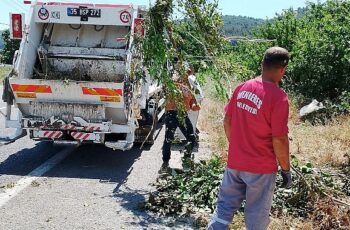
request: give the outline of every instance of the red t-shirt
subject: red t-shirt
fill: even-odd
[[[228,159],[228,168],[260,174],[268,174],[277,172],[277,160],[273,149],[272,136],[283,136],[288,134],[288,121],[289,107],[287,94],[275,84],[263,81],[260,77],[248,81],[240,85],[236,88],[230,101],[225,108],[226,115],[231,116],[231,126]]]

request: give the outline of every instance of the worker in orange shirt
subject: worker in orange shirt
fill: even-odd
[[[186,149],[183,162],[190,158],[194,147],[196,144],[196,139],[194,131],[193,126],[188,116],[187,112],[190,110],[196,111],[200,110],[200,107],[195,99],[194,95],[190,89],[188,82],[188,76],[185,76],[176,81],[175,85],[180,93],[180,96],[176,97],[167,94],[166,103],[165,123],[166,127],[165,140],[164,140],[162,153],[163,155],[163,160],[162,169],[165,169],[169,167],[169,161],[171,157],[171,143],[173,142],[176,129],[179,127],[182,132],[186,138]],[[180,104],[182,99],[184,108],[184,110],[180,115],[178,111],[179,107],[179,102]]]

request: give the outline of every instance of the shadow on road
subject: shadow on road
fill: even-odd
[[[41,164],[46,161],[58,152],[62,150],[62,147],[53,146],[50,142],[37,142],[33,148],[26,148],[19,151],[13,154],[9,155],[7,159],[0,163],[0,175],[8,175],[25,176]],[[5,145],[0,150],[0,154],[8,154],[5,152]],[[21,142],[17,142],[10,145],[15,145]]]
[[[132,166],[137,159],[141,156],[142,151],[137,148],[134,148],[128,151],[115,151],[102,145],[82,145],[76,149],[62,162],[46,174],[43,176],[50,177],[62,177],[67,178],[90,179],[97,179],[103,183],[117,183],[121,185],[126,179],[132,170]]]
[[[132,169],[133,164],[140,156],[143,151],[136,147],[129,151],[117,151],[107,148],[102,145],[82,145],[74,150],[68,157],[50,171],[42,176],[47,177],[58,177],[84,179],[98,179],[103,183],[117,183],[121,185],[127,177]],[[14,154],[11,154],[7,159],[0,163],[0,175],[8,175],[25,176],[44,162],[63,149],[62,147],[53,146],[50,142],[37,142],[34,148],[27,149],[23,149]]]

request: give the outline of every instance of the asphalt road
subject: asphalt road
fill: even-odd
[[[164,129],[160,126],[158,139],[150,149],[141,151],[137,146],[129,151],[114,151],[101,145],[83,145],[77,148],[58,147],[46,142],[35,142],[26,137],[6,146],[0,146],[0,229],[94,229],[192,229],[190,220],[177,220],[173,218],[161,218],[154,214],[143,211],[140,204],[146,199],[149,192],[154,190],[151,184],[155,182],[161,163],[161,147],[164,135]],[[179,167],[180,157],[180,152],[174,152],[170,163],[174,167]],[[0,115],[0,133],[4,131],[4,119]],[[0,109],[5,106],[0,101]]]

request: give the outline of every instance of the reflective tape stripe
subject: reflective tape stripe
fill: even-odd
[[[87,134],[81,139],[86,140],[89,136],[90,138],[90,134]]]
[[[87,140],[91,135],[90,133],[76,132],[72,132],[72,134],[71,134],[74,139],[77,140]]]
[[[66,125],[61,126],[62,129],[66,130],[70,130],[75,129],[75,125],[68,124]]]
[[[57,132],[56,136],[55,134],[55,139],[57,139],[61,137],[62,135],[62,133],[61,132]]]
[[[15,84],[11,84],[12,88],[14,92],[32,93],[52,93],[51,87],[47,85],[25,85]]]
[[[97,126],[85,126],[83,129],[83,130],[91,132],[94,131],[100,131],[101,129],[101,127]]]
[[[103,88],[96,88],[82,87],[82,91],[84,95],[90,95],[107,96],[122,96],[123,92],[123,90],[121,89]]]
[[[63,133],[60,131],[45,131],[40,134],[39,132],[40,137],[42,137],[52,139],[58,139],[63,136]]]
[[[52,138],[56,133],[55,132],[51,132],[48,136],[48,138]]]

